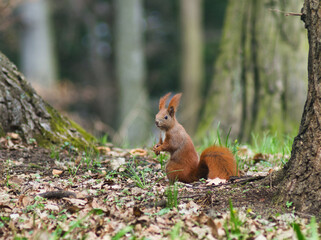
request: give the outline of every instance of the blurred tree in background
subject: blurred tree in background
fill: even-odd
[[[230,0],[228,6],[218,60],[215,64],[215,71],[206,102],[199,131],[201,137],[209,130],[216,127],[219,122],[226,133],[231,128],[232,136],[244,141],[249,141],[252,133],[258,133],[268,130],[273,133],[286,134],[292,134],[297,131],[306,94],[307,71],[307,60],[306,55],[308,47],[304,28],[299,18],[295,17],[285,16],[284,12],[299,12],[302,2],[298,0],[284,1],[258,1],[254,0],[236,1]]]
[[[111,140],[119,142],[125,138],[133,145],[137,145],[149,136],[153,136],[151,128],[159,97],[169,91],[175,92],[184,91],[184,97],[179,118],[192,133],[196,128],[198,135],[202,137],[217,127],[219,121],[226,132],[231,126],[233,136],[247,141],[252,131],[258,132],[266,130],[290,133],[297,130],[305,96],[306,64],[307,45],[303,27],[298,19],[291,17],[285,17],[281,11],[299,12],[302,4],[299,0],[281,1],[257,1],[253,0],[239,1],[183,0],[179,1],[161,0],[141,0],[126,2],[115,0],[64,0],[58,1],[48,0],[18,1],[0,1],[0,50],[12,60],[23,68],[23,53],[33,48],[20,44],[32,28],[27,27],[23,12],[28,4],[39,4],[45,1],[49,7],[48,12],[41,10],[48,40],[54,43],[51,59],[58,59],[49,63],[41,62],[43,69],[57,69],[57,86],[39,90],[41,95],[57,108],[64,112],[85,128],[98,137],[107,133]],[[140,111],[134,112],[151,123],[130,117],[129,111],[135,109],[135,100],[141,100]],[[139,8],[135,19],[129,16],[136,8],[130,4],[138,4]],[[131,51],[136,51],[141,56],[133,60]],[[135,71],[125,77],[126,71]],[[131,128],[135,130],[139,133],[128,132]],[[37,15],[36,11],[32,10],[35,20]],[[42,38],[41,43],[48,41]]]
[[[119,95],[119,113],[118,117],[119,127],[119,132],[122,139],[124,139],[130,143],[141,143],[148,138],[148,131],[151,127],[151,117],[149,114],[149,106],[145,84],[145,66],[143,44],[143,9],[142,0],[115,0],[116,4],[116,67]]]
[[[22,70],[26,76],[34,85],[37,84],[44,88],[53,88],[56,80],[57,80],[56,69],[56,53],[53,48],[54,42],[51,24],[51,18],[49,2],[48,0],[39,0],[37,1],[24,1],[19,7],[19,14],[21,21],[20,48],[20,57]]]
[[[183,95],[182,103],[185,107],[181,110],[181,114],[185,128],[189,133],[193,134],[197,125],[200,107],[201,107],[201,92],[204,68],[203,63],[203,40],[202,17],[202,0],[180,0],[181,18],[181,26],[182,32],[181,36],[182,42],[182,55],[181,59],[182,63],[181,72],[181,83]]]

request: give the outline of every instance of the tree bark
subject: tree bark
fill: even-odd
[[[305,0],[302,10],[302,19],[308,32],[309,47],[308,64],[308,91],[298,135],[295,137],[292,149],[291,157],[289,161],[281,171],[274,175],[275,183],[279,182],[279,192],[275,200],[280,204],[287,201],[292,202],[297,210],[306,212],[320,216],[321,200],[321,117],[321,28],[321,3],[317,0]]]
[[[181,14],[180,12],[181,19],[182,37],[182,57],[181,80],[183,95],[182,101],[184,106],[180,115],[183,124],[185,128],[190,134],[194,134],[199,118],[201,99],[201,90],[204,70],[203,61],[202,14],[202,0],[181,0],[180,2]]]
[[[230,0],[227,8],[221,45],[220,54],[216,60],[213,80],[207,96],[204,113],[201,117],[201,123],[198,130],[198,135],[203,136],[210,128],[216,128],[219,122],[225,133],[231,128],[231,138],[237,138],[241,141],[250,141],[252,132],[261,133],[268,130],[272,135],[276,132],[280,134],[294,134],[293,129],[297,129],[301,115],[306,92],[306,58],[307,44],[300,21],[292,17],[288,17],[277,11],[294,12],[298,10],[300,0],[278,1],[262,0],[264,1],[250,0],[238,1]]]
[[[40,146],[48,147],[54,144],[60,144],[67,142],[76,147],[83,149],[91,147],[96,138],[87,133],[82,128],[72,121],[62,116],[39,96],[25,79],[23,75],[19,72],[16,66],[12,63],[0,52],[0,136],[4,136],[8,132],[17,132],[26,142],[32,138],[35,139]]]

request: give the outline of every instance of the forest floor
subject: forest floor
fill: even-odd
[[[138,149],[122,149],[109,146],[99,147],[100,153],[87,152],[81,153],[68,143],[50,150],[37,147],[35,140],[24,145],[16,134],[10,134],[5,138],[0,138],[0,239],[261,239],[304,239],[299,236],[317,237],[317,226],[313,217],[311,221],[295,210],[290,201],[284,206],[275,207],[272,200],[276,190],[273,186],[264,186],[258,179],[268,175],[268,171],[275,170],[280,167],[280,158],[285,156],[279,154],[271,155],[253,153],[245,147],[238,150],[238,159],[241,159],[243,174],[252,176],[227,182],[201,181],[191,184],[177,183],[171,186],[163,173],[166,155],[156,157],[150,150]]]

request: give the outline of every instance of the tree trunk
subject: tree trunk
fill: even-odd
[[[120,134],[125,141],[131,145],[136,145],[140,144],[145,140],[149,134],[151,122],[149,115],[148,99],[145,84],[145,69],[143,45],[143,31],[142,27],[143,19],[143,11],[142,0],[115,0],[116,8],[116,71],[119,87],[119,130]]]
[[[204,67],[203,65],[202,22],[202,0],[181,0],[180,3],[181,12],[182,42],[182,57],[181,80],[183,95],[183,99],[182,99],[184,107],[181,114],[182,123],[187,131],[191,134],[193,134],[198,123],[201,101],[201,91]]]
[[[308,65],[308,91],[298,135],[295,137],[292,149],[291,157],[289,161],[282,170],[275,175],[277,183],[279,180],[279,193],[277,197],[278,203],[283,203],[287,201],[294,203],[296,210],[307,212],[320,216],[321,200],[321,117],[321,28],[321,5],[320,1],[310,0],[305,0],[302,12],[302,18],[308,31],[309,46]]]
[[[16,66],[12,63],[0,52],[0,136],[4,136],[8,132],[17,132],[26,142],[32,138],[35,139],[39,145],[47,147],[53,144],[61,144],[65,142],[68,142],[74,146],[83,149],[87,147],[92,147],[94,137],[87,133],[75,123],[59,114],[56,110],[49,105],[39,96],[25,79],[23,75],[18,71]]]
[[[44,88],[49,88],[53,87],[56,80],[57,80],[56,65],[56,58],[54,52],[52,30],[50,17],[49,4],[48,0],[38,0],[34,1],[25,1],[20,7],[20,13],[23,27],[20,40],[21,44],[21,64],[22,70],[30,82],[36,86]]]
[[[216,128],[218,122],[226,133],[231,127],[231,137],[246,141],[250,140],[251,132],[260,133],[270,130],[270,133],[293,134],[293,129],[297,129],[305,98],[306,88],[306,58],[307,44],[304,34],[304,30],[297,19],[285,16],[276,10],[288,12],[297,12],[300,0],[280,1],[273,1],[265,0],[261,1],[253,0],[236,1],[230,0],[228,6],[226,14],[220,53],[215,64],[215,75],[206,101],[205,108],[197,134],[201,136],[212,128]]]

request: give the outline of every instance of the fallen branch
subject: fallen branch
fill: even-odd
[[[68,191],[61,190],[57,191],[51,191],[39,194],[39,196],[44,197],[42,198],[53,199],[60,199],[66,197],[71,197],[76,198],[76,194],[72,192]]]

